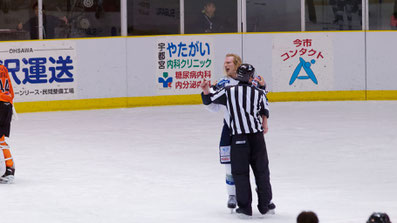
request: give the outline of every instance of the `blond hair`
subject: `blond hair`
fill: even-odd
[[[226,57],[233,57],[233,62],[237,69],[242,63],[242,61],[241,57],[236,54],[230,53],[226,54]]]
[[[242,64],[242,60],[241,57],[236,54],[231,53],[227,53],[225,57],[233,57],[233,63],[235,66],[237,72],[237,68]],[[232,76],[230,76],[233,78],[236,78]],[[227,76],[229,76],[228,73]]]

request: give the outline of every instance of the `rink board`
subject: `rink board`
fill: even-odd
[[[152,106],[175,105],[201,104],[201,95],[178,95],[176,96],[162,96],[136,97],[93,99],[67,100],[57,101],[33,102],[20,102],[15,104],[18,113],[32,112],[51,111],[81,110],[98,109],[120,108]],[[269,92],[268,97],[270,102],[306,101],[317,101],[368,100],[397,100],[397,91],[388,91],[345,91],[323,92]]]
[[[351,32],[302,32],[193,35],[181,35],[102,38],[7,42],[0,42],[0,62],[8,64],[13,72],[13,86],[16,91],[15,106],[21,112],[91,109],[163,105],[192,104],[201,104],[199,83],[203,78],[214,81],[224,76],[223,65],[224,58],[227,53],[242,55],[243,61],[254,65],[258,74],[264,77],[267,83],[270,102],[285,101],[368,100],[397,100],[397,78],[394,72],[397,68],[393,55],[397,50],[397,45],[387,44],[397,37],[397,32],[372,32],[353,31]],[[44,60],[45,72],[40,74],[31,69],[40,60]]]

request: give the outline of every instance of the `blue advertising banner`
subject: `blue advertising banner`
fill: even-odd
[[[37,101],[60,100],[74,99],[76,96],[76,79],[77,71],[76,48],[73,41],[61,41],[54,41],[10,42],[0,43],[0,63],[7,67],[11,78],[15,94],[15,102]]]

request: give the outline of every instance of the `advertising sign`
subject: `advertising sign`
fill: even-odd
[[[8,42],[0,43],[0,64],[7,67],[11,78],[15,96],[15,102],[61,100],[74,99],[76,95],[76,83],[75,79],[77,74],[76,55],[75,45],[73,41],[61,41],[48,41]]]
[[[273,83],[273,90],[281,92],[286,91],[315,91],[332,90],[333,86],[333,63],[332,40],[326,35],[314,35],[295,34],[291,35],[278,35],[273,40],[272,64],[273,66],[272,73],[274,82]]]
[[[163,95],[186,94],[197,94],[201,92],[200,85],[203,79],[210,80],[213,78],[214,51],[212,41],[211,39],[199,37],[193,38],[168,37],[163,39],[159,39],[156,46],[157,50],[156,61],[157,72],[155,76],[155,80],[158,90],[158,94]]]

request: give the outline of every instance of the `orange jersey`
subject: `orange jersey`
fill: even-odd
[[[14,92],[12,87],[11,80],[9,76],[7,68],[3,65],[0,65],[0,101],[13,103],[14,96]]]

